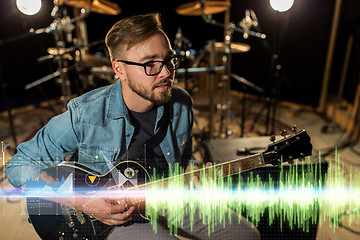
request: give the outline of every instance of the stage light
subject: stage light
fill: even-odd
[[[270,4],[271,6],[275,11],[282,12],[288,11],[292,6],[294,2],[294,0],[270,0]]]
[[[34,15],[40,11],[42,4],[41,0],[16,0],[16,4],[19,11],[26,15]]]

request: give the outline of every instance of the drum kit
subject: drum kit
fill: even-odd
[[[231,72],[231,57],[232,53],[242,53],[247,52],[251,49],[250,45],[243,43],[237,43],[232,41],[233,34],[235,31],[243,33],[245,39],[251,36],[263,39],[267,38],[265,34],[258,32],[250,31],[251,27],[257,26],[258,22],[255,13],[251,10],[246,10],[245,18],[239,23],[240,27],[237,27],[233,22],[225,23],[220,23],[212,18],[212,14],[216,14],[230,10],[231,5],[230,1],[206,1],[202,0],[200,1],[192,2],[183,4],[176,8],[176,12],[180,15],[191,16],[201,16],[206,23],[223,28],[225,31],[224,41],[220,42],[210,41],[206,44],[205,49],[210,55],[210,63],[208,68],[198,68],[196,64],[194,64],[194,68],[184,69],[179,69],[178,72],[184,72],[188,73],[193,72],[201,72],[205,71],[209,73],[209,128],[207,138],[212,138],[214,135],[214,125],[213,121],[214,117],[214,96],[215,74],[218,71],[223,71],[221,82],[217,85],[222,88],[221,100],[216,106],[221,112],[219,132],[218,136],[223,136],[227,137],[233,134],[229,128],[229,126],[231,111],[231,102],[230,98],[231,80],[232,78],[249,87],[254,89],[259,92],[264,92],[261,88],[241,77]],[[243,97],[241,128],[241,138],[244,132],[245,112],[245,97]],[[215,62],[216,54],[221,54],[223,62],[222,66],[216,66]],[[199,58],[203,57],[201,54]]]
[[[90,47],[99,44],[103,44],[103,41],[89,44],[88,39],[85,20],[90,12],[111,15],[121,14],[121,8],[115,3],[105,0],[54,0],[54,7],[51,13],[54,20],[49,27],[35,30],[31,28],[30,33],[34,34],[53,33],[55,41],[55,46],[47,49],[48,55],[38,58],[38,62],[53,60],[57,65],[56,71],[25,86],[26,90],[55,78],[61,88],[62,98],[65,106],[74,94],[74,87],[71,78],[71,71],[76,72],[78,82],[77,87],[81,85],[80,90],[76,88],[76,94],[81,94],[93,87],[97,87],[96,83],[99,78],[110,84],[116,80],[108,57],[94,55],[89,53]],[[185,67],[178,69],[177,73],[185,77],[185,87],[188,91],[189,77],[195,73],[209,73],[209,131],[208,136],[212,139],[214,130],[213,122],[214,110],[214,89],[216,72],[223,72],[220,85],[222,90],[221,103],[216,105],[221,111],[221,123],[219,135],[223,132],[227,137],[233,133],[229,130],[230,108],[230,82],[232,78],[261,92],[262,89],[243,78],[231,73],[231,54],[248,52],[251,47],[244,43],[232,42],[232,36],[235,31],[243,33],[246,37],[251,36],[263,39],[267,37],[264,34],[250,30],[258,21],[249,15],[240,22],[240,28],[233,23],[220,23],[214,20],[211,15],[224,12],[230,10],[231,5],[230,1],[206,1],[202,0],[183,4],[174,9],[177,14],[185,16],[199,16],[208,24],[223,28],[225,31],[224,42],[209,41],[204,48],[203,52],[195,59],[189,48],[189,40],[182,36],[180,26],[175,38],[175,47],[176,51],[186,63]],[[200,67],[200,62],[206,53],[209,53],[209,67]],[[65,6],[74,8],[74,17],[70,19]],[[217,53],[222,55],[222,65],[217,66],[215,58]],[[75,31],[77,37],[72,37]],[[193,61],[188,61],[191,56]]]

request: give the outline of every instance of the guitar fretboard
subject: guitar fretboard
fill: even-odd
[[[220,164],[214,165],[217,176],[218,177],[224,177],[233,175],[259,167],[265,165],[264,159],[262,154],[259,153],[251,156],[239,159],[237,159],[227,162]]]
[[[262,154],[260,153],[258,154],[252,155],[244,158],[236,159],[223,163],[214,165],[210,167],[204,169],[200,169],[189,172],[184,173],[180,177],[184,177],[184,179],[190,179],[191,175],[198,176],[204,171],[206,175],[214,176],[214,171],[217,178],[221,178],[233,175],[260,167],[266,165]],[[179,174],[168,178],[146,183],[140,187],[147,187],[160,182],[164,187],[167,186],[167,182],[173,178],[178,178]],[[139,186],[135,187],[136,188]]]

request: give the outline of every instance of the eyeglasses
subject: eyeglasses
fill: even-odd
[[[115,60],[118,62],[122,62],[128,65],[132,65],[141,66],[144,68],[145,74],[149,76],[153,76],[159,74],[162,70],[165,64],[169,71],[172,71],[177,69],[180,65],[180,57],[179,57],[175,55],[163,61],[149,61],[144,63],[140,63],[123,60]]]

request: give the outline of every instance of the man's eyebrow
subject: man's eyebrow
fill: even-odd
[[[158,58],[159,58],[161,57],[157,54],[153,54],[155,55],[147,55],[141,58],[140,61],[141,62],[148,60],[152,60]],[[174,55],[174,51],[173,50],[169,50],[167,56],[164,58],[171,57]]]
[[[154,55],[149,55],[145,56],[140,59],[140,62],[142,62],[146,60],[150,60],[160,57],[156,54]]]

